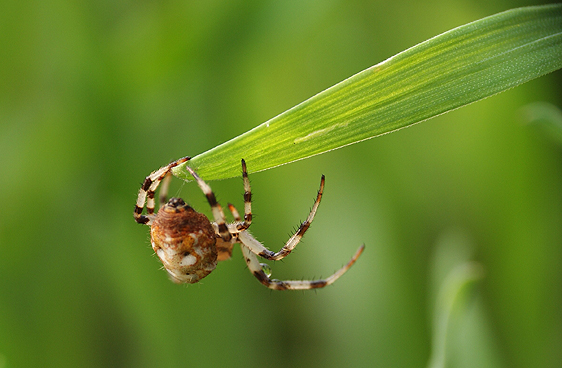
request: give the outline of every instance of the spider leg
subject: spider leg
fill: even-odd
[[[237,228],[241,231],[248,229],[250,226],[252,221],[251,200],[252,195],[251,194],[251,187],[250,182],[248,176],[246,164],[244,159],[241,160],[242,168],[242,172],[244,188],[244,221],[242,225]]]
[[[236,222],[240,222],[242,221],[238,211],[235,207],[235,206],[229,203],[227,205],[234,218]]]
[[[320,187],[318,191],[317,197],[307,218],[300,226],[296,232],[278,252],[271,251],[265,247],[251,235],[247,232],[242,231],[238,234],[240,241],[246,245],[253,253],[263,258],[271,260],[280,260],[287,256],[296,246],[300,241],[309,227],[315,216],[323,194],[325,179],[324,175],[322,175],[321,180]]]
[[[209,185],[205,182],[197,175],[193,169],[188,166],[186,166],[187,171],[193,176],[196,181],[198,185],[205,195],[210,206],[213,214],[214,219],[218,227],[218,232],[220,236],[223,241],[228,242],[232,239],[232,235],[229,230],[226,224],[226,219],[224,213],[213,192]]]
[[[253,251],[241,244],[242,252],[249,270],[264,286],[274,290],[304,290],[322,288],[331,284],[344,274],[353,265],[364,250],[364,244],[359,248],[349,262],[333,274],[327,278],[318,280],[283,280],[271,279],[263,270],[261,265]]]
[[[237,223],[235,232],[240,232],[246,230],[250,227],[252,221],[251,202],[251,189],[250,182],[248,176],[246,164],[244,159],[241,160],[242,166],[242,172],[244,188],[244,220],[243,222],[237,210],[233,205],[229,203],[228,206],[230,211],[233,215]]]
[[[237,231],[236,226],[241,222],[241,218],[238,211],[232,204],[228,203],[227,205],[234,218],[236,222],[235,224],[227,224],[227,226],[233,237],[229,242],[225,242],[222,238],[218,238],[216,244],[217,254],[217,261],[223,261],[231,258],[234,243],[237,242]]]
[[[171,169],[189,160],[191,157],[184,157],[169,164],[153,172],[148,176],[146,178],[139,191],[134,212],[135,221],[141,224],[151,225],[154,219],[154,215],[155,199],[154,201],[155,191],[161,182]],[[147,215],[141,215],[146,202]]]
[[[164,177],[162,181],[159,193],[159,206],[161,207],[167,202],[167,198],[169,186],[172,176],[171,171],[168,171]]]
[[[234,242],[230,241],[226,242],[220,238],[217,238],[216,243],[217,257],[217,261],[223,261],[231,258]]]

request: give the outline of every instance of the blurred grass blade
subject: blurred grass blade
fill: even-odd
[[[434,313],[432,350],[428,366],[430,368],[443,368],[447,366],[448,345],[450,345],[452,339],[448,336],[456,326],[459,319],[463,318],[469,303],[471,290],[475,283],[482,279],[483,275],[483,269],[480,264],[473,262],[468,262],[456,266],[446,278],[441,286]]]
[[[545,102],[536,102],[527,105],[520,109],[521,117],[524,122],[533,126],[542,131],[544,135],[548,137],[553,141],[562,146],[562,110],[556,106]]]
[[[351,77],[239,136],[193,158],[190,164],[205,179],[210,180],[227,178],[240,175],[240,159],[245,158],[250,172],[260,171],[322,153],[403,128],[503,91],[562,67],[562,4],[512,9],[454,29],[419,44]],[[174,174],[184,179],[190,179],[181,165],[174,169]]]
[[[427,368],[461,367],[496,368],[503,367],[493,334],[486,318],[486,309],[481,297],[478,286],[479,282],[483,279],[485,271],[482,264],[472,261],[475,251],[471,238],[466,232],[458,228],[449,228],[441,233],[433,249],[433,254],[430,260],[430,277],[429,290],[431,303],[432,337],[431,353]]]

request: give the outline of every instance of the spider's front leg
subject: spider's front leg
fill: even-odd
[[[244,188],[244,222],[237,226],[239,231],[247,230],[250,226],[252,221],[251,202],[251,189],[250,182],[248,176],[246,164],[244,159],[241,160],[242,168],[242,172]],[[237,221],[241,221],[238,218]],[[236,216],[233,211],[234,216]]]
[[[348,263],[326,279],[312,280],[282,280],[272,279],[263,271],[262,266],[253,251],[241,244],[241,249],[250,272],[265,286],[274,290],[305,290],[325,287],[333,283],[346,272],[356,261],[364,250],[364,244],[360,247]]]
[[[226,219],[222,208],[218,202],[217,203],[216,197],[209,185],[199,177],[197,173],[193,169],[188,166],[186,166],[187,171],[193,176],[196,181],[198,185],[205,195],[210,206],[213,214],[214,219],[218,228],[218,232],[221,239],[225,242],[230,242],[232,238],[232,234],[230,232],[226,223]]]
[[[301,224],[296,232],[278,252],[273,252],[265,247],[251,235],[247,232],[243,231],[239,233],[239,239],[245,246],[255,254],[263,258],[270,260],[281,260],[291,253],[292,251],[300,241],[310,226],[314,218],[320,203],[323,194],[325,183],[325,176],[322,174],[320,186],[316,199],[310,212],[306,220]]]
[[[163,179],[167,176],[171,169],[191,159],[188,157],[184,157],[169,164],[153,172],[148,176],[145,179],[139,191],[134,212],[135,221],[141,224],[151,225],[155,217],[154,213],[155,203],[154,196],[155,198],[155,192]],[[145,204],[147,208],[147,215],[142,215]],[[165,185],[165,186],[167,190],[167,185]]]
[[[248,177],[247,168],[246,164],[244,159],[241,160],[242,166],[242,172],[244,188],[244,221],[242,221],[241,217],[237,209],[232,204],[228,203],[228,207],[234,218],[236,222],[235,224],[230,224],[229,227],[234,227],[230,233],[236,233],[241,232],[248,229],[252,222],[251,200],[252,196],[250,182]]]

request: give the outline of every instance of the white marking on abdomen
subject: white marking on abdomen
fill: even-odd
[[[191,255],[184,256],[181,261],[180,264],[182,266],[191,266],[196,263],[197,260],[196,257],[190,254]]]

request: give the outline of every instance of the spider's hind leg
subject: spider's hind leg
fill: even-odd
[[[323,194],[325,183],[325,176],[322,174],[320,186],[316,199],[310,212],[306,220],[302,222],[297,231],[278,252],[274,252],[268,249],[264,246],[251,235],[246,232],[241,232],[239,236],[242,242],[255,254],[269,260],[280,260],[289,255],[300,241],[310,226],[314,218],[320,203]]]
[[[282,280],[272,279],[263,271],[262,266],[254,253],[248,248],[241,244],[242,252],[249,270],[264,286],[274,290],[305,290],[325,287],[333,283],[346,272],[356,261],[364,250],[364,244],[360,247],[348,263],[326,279],[314,280]]]

